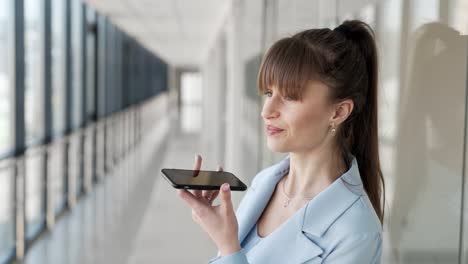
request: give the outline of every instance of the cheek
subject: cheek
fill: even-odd
[[[291,120],[290,127],[291,131],[290,132],[293,136],[303,138],[301,137],[315,138],[313,139],[321,138],[326,131],[327,127],[329,126],[328,121],[327,114],[325,111],[313,109],[314,110],[300,111],[296,112],[296,115],[290,116]]]

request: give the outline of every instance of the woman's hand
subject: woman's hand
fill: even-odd
[[[238,238],[238,225],[231,199],[231,194],[229,184],[224,183],[219,190],[212,191],[210,190],[195,190],[189,191],[181,189],[177,190],[178,194],[192,209],[192,219],[197,222],[211,238],[217,246],[222,256],[233,254],[241,249]],[[202,161],[201,155],[196,155],[194,170],[200,170]],[[217,197],[220,192],[221,201],[220,205],[212,206],[213,200]],[[218,166],[218,171],[222,171],[222,167]]]

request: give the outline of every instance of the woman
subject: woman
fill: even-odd
[[[384,182],[379,163],[377,113],[377,51],[372,29],[363,22],[355,20],[345,22],[333,30],[327,29],[313,29],[300,32],[291,37],[284,38],[275,43],[264,56],[258,75],[258,90],[267,96],[261,113],[266,127],[268,148],[275,152],[289,152],[288,156],[277,164],[263,170],[255,176],[249,189],[234,214],[229,187],[226,183],[217,191],[194,191],[178,190],[178,194],[192,209],[193,219],[208,233],[219,249],[218,256],[212,259],[210,263],[252,264],[261,263],[380,263],[382,243],[383,208],[385,192]],[[212,206],[212,202],[219,192],[221,197],[221,205]],[[200,169],[202,157],[197,156],[194,169]]]

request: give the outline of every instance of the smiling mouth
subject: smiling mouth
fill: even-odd
[[[281,129],[268,127],[267,128],[266,130],[268,135],[275,135],[280,133],[284,131],[285,130]]]

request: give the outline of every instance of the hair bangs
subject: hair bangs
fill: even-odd
[[[313,49],[300,39],[292,38],[284,38],[273,45],[264,57],[259,70],[257,82],[259,95],[262,95],[268,89],[272,87],[276,87],[281,95],[289,97],[295,100],[302,100],[302,96],[309,81],[316,79],[319,71],[319,64]]]

